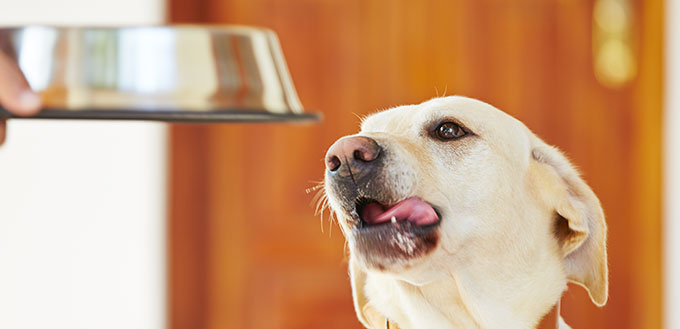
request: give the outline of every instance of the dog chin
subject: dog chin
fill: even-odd
[[[424,262],[436,249],[440,239],[439,229],[440,219],[436,222],[428,225],[418,225],[410,221],[393,221],[378,225],[360,225],[352,229],[348,237],[351,252],[357,261],[367,269],[389,273],[398,273],[412,268]]]

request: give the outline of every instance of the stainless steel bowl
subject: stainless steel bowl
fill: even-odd
[[[36,117],[47,118],[92,119],[129,119],[179,121],[261,121],[316,120],[319,115],[304,113],[291,79],[276,34],[267,29],[238,26],[188,26],[123,27],[119,28],[66,28],[35,26],[0,29],[0,50],[21,69],[31,87],[41,95],[45,109]]]

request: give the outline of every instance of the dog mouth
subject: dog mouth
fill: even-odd
[[[439,239],[438,227],[441,222],[441,217],[433,206],[417,197],[411,197],[387,206],[373,199],[361,198],[356,201],[356,214],[359,220],[352,230],[350,244],[356,252],[356,256],[369,268],[381,271],[399,271],[414,265],[415,260],[429,254],[436,249]]]
[[[360,220],[360,229],[384,225],[403,223],[409,223],[415,227],[424,228],[433,227],[440,223],[441,219],[438,212],[428,203],[417,197],[410,197],[389,206],[382,204],[375,200],[364,198],[360,198],[356,203],[356,210]]]

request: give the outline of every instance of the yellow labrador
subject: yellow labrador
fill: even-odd
[[[453,96],[433,99],[417,105],[401,106],[372,115],[363,121],[360,134],[340,138],[330,149],[326,157],[325,188],[330,207],[335,213],[348,242],[350,253],[349,267],[356,312],[361,323],[368,328],[435,329],[453,328],[516,329],[534,328],[557,306],[568,281],[583,285],[596,305],[602,306],[608,298],[608,274],[606,250],[606,226],[599,200],[564,156],[557,149],[546,144],[519,121],[486,103],[465,97]],[[560,318],[551,327],[569,328]]]

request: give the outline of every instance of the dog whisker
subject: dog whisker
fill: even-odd
[[[317,203],[317,205],[315,211],[315,215],[319,215],[320,217],[321,226],[321,230],[323,233],[324,211],[327,207],[327,198],[324,192],[321,197]]]
[[[309,194],[323,188],[324,186],[323,182],[321,182],[316,185],[306,189],[305,190],[306,193]]]
[[[328,232],[329,232],[328,236],[331,237],[332,235],[332,225],[333,221],[332,216],[332,212],[329,211],[328,220]],[[325,204],[324,207],[327,207]]]
[[[322,189],[323,190],[319,190],[311,202],[315,203],[315,211],[314,215],[318,215],[323,212],[323,211],[325,207],[324,205],[327,200],[327,197],[324,190]]]
[[[326,193],[324,184],[323,180],[316,185],[306,190],[307,193],[316,192],[315,196],[313,197],[311,202],[314,206],[314,216],[320,216],[320,227],[322,234],[324,231],[324,213],[328,210],[328,218],[329,222],[328,226],[329,236],[331,238],[332,234],[333,223],[337,223],[340,227],[343,235],[347,236],[347,233],[343,226],[339,223],[337,219],[337,215],[334,210],[330,206],[328,196]]]
[[[311,201],[311,204],[314,205],[314,216],[320,216],[320,229],[323,234],[324,230],[324,212],[328,207],[328,198],[325,192],[325,187],[323,181],[318,181],[316,185],[304,190],[308,193],[316,192],[314,196]]]

